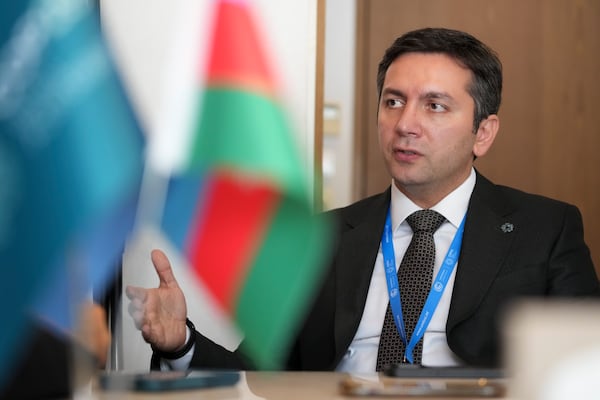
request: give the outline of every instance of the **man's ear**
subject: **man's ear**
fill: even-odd
[[[496,137],[499,127],[499,119],[496,114],[492,114],[480,122],[476,135],[475,141],[473,147],[473,153],[475,157],[480,157],[486,154],[491,147]]]

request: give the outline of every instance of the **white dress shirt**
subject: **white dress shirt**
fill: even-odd
[[[337,368],[338,371],[357,373],[367,373],[375,371],[380,335],[389,300],[384,268],[382,251],[380,246],[375,263],[364,310],[357,332],[346,353]],[[476,179],[473,168],[469,177],[456,189],[432,208],[447,219],[434,234],[436,252],[433,276],[437,274],[460,224],[467,210]],[[455,267],[423,337],[422,365],[427,366],[453,366],[460,365],[461,361],[448,347],[445,330],[456,271]],[[421,208],[411,201],[392,184],[391,197],[391,215],[393,234],[393,242],[397,269],[412,238],[412,230],[406,221],[408,216]]]

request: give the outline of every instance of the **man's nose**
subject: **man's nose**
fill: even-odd
[[[398,113],[397,120],[395,125],[395,129],[397,133],[405,135],[419,135],[421,131],[421,116],[418,109],[415,105],[407,103],[403,109]]]

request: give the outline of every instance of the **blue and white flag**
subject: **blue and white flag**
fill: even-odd
[[[100,30],[98,15],[87,0],[22,0],[2,2],[0,6],[0,259],[3,263],[0,284],[0,313],[3,327],[0,331],[0,388],[4,383],[22,344],[26,345],[27,324],[34,308],[52,324],[66,329],[69,325],[69,315],[80,299],[77,292],[86,292],[90,286],[105,283],[122,251],[126,237],[132,226],[143,166],[143,137]]]

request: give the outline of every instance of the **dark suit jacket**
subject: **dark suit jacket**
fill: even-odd
[[[576,206],[502,186],[495,185],[478,173],[476,184],[469,203],[460,257],[458,263],[446,330],[448,343],[453,352],[471,366],[501,366],[501,320],[503,309],[510,301],[523,296],[600,296],[600,288],[588,248],[584,242],[581,216]],[[329,271],[292,349],[287,367],[296,370],[332,370],[337,366],[354,337],[361,319],[390,199],[390,189],[384,192],[331,212],[339,222],[334,254]],[[237,352],[230,354],[196,332],[196,348],[191,366],[198,367],[251,368],[250,364]]]

